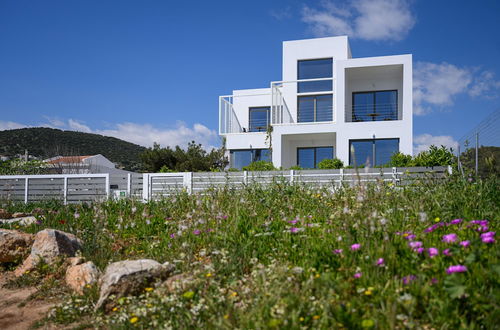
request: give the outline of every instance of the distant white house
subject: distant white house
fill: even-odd
[[[58,156],[44,160],[54,172],[62,174],[92,174],[101,173],[118,174],[118,175],[130,173],[131,172],[116,168],[116,165],[101,154],[96,155],[78,156]]]
[[[335,157],[350,165],[382,165],[389,161],[392,153],[399,151],[408,154],[412,154],[412,54],[403,55],[353,58],[347,36],[288,41],[283,42],[282,81],[271,82],[269,88],[234,90],[231,95],[220,96],[219,123],[219,134],[225,138],[231,167],[240,169],[253,161],[262,160],[272,161],[276,167],[288,168],[297,165],[303,168],[316,168],[321,160]]]

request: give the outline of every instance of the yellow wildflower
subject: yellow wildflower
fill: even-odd
[[[231,291],[230,295],[231,297],[235,297],[239,294],[237,292],[233,291]]]
[[[315,274],[315,278],[320,278],[321,275],[319,274]]]
[[[223,317],[224,319],[228,319],[229,318],[229,314],[225,314]]]
[[[154,290],[152,287],[149,287],[145,288],[146,293],[147,292],[150,292]]]
[[[318,315],[314,315],[313,318],[313,320],[317,320],[321,317]]]
[[[439,222],[441,219],[438,217],[437,216],[434,220],[435,222]]]
[[[363,293],[366,295],[372,295],[372,291],[371,290],[367,290]]]
[[[300,317],[299,320],[301,322],[305,321],[304,320],[304,317]]]
[[[130,323],[133,324],[137,322],[138,322],[139,318],[138,320],[138,317],[133,317],[130,319]]]
[[[115,312],[120,308],[116,307],[115,307],[111,310],[114,312]]]
[[[212,274],[210,272],[205,275],[207,277],[212,277]]]

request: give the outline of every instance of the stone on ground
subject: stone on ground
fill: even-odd
[[[57,230],[51,229],[46,229],[37,233],[29,255],[20,267],[15,270],[15,275],[20,276],[26,272],[35,268],[37,263],[41,260],[49,264],[57,260],[58,257],[73,257],[77,251],[81,249],[82,245],[81,241],[77,237],[72,234]]]
[[[17,217],[9,219],[0,219],[0,224],[17,224],[25,226],[26,226],[38,223],[36,217],[32,216],[25,216],[23,217]]]
[[[28,256],[32,245],[34,240],[34,235],[29,234],[14,230],[0,229],[0,263],[11,262],[19,262]]]
[[[90,261],[84,263],[73,265],[68,267],[66,273],[65,279],[66,283],[72,290],[81,295],[83,294],[86,286],[96,283],[99,277],[100,273],[96,266]],[[71,259],[76,259],[75,257]]]
[[[171,275],[175,268],[172,264],[161,264],[156,261],[149,259],[142,259],[140,260],[126,260],[113,263],[107,266],[103,275],[100,280],[100,297],[96,306],[96,310],[102,307],[108,312],[113,306],[113,301],[110,301],[110,296],[114,296],[116,300],[121,297],[142,293],[146,287],[150,287],[158,281],[164,281]]]

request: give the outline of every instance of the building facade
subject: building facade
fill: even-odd
[[[219,123],[219,134],[225,138],[231,167],[240,169],[253,161],[270,160],[276,167],[289,168],[296,165],[302,168],[317,168],[318,163],[324,159],[339,158],[346,165],[360,165],[373,166],[386,164],[393,153],[398,151],[412,155],[412,55],[405,55],[352,58],[348,38],[342,36],[283,42],[282,81],[271,82],[268,88],[236,90],[230,95],[220,96]]]

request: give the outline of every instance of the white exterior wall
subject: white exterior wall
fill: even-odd
[[[273,160],[274,166],[287,168],[296,165],[297,147],[334,146],[334,156],[340,159],[347,165],[349,161],[349,140],[360,139],[399,138],[400,152],[412,155],[412,55],[403,55],[361,58],[352,59],[347,37],[334,37],[283,42],[283,97],[293,119],[293,123],[273,124],[272,140]],[[333,58],[333,121],[329,122],[297,123],[297,64],[299,60]],[[398,120],[392,121],[352,122],[346,121],[346,114],[351,117],[352,93],[359,91],[394,90],[398,91]],[[270,88],[262,89],[242,90],[234,91],[233,107],[241,126],[248,129],[248,107],[271,105]],[[225,134],[227,150],[267,148],[265,132],[237,133]],[[308,94],[325,94],[321,92]]]

